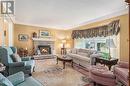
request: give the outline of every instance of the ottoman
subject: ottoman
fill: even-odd
[[[91,80],[95,83],[102,84],[100,85],[112,86],[116,86],[116,82],[115,77],[113,73],[103,66],[92,66],[89,71],[89,76]]]

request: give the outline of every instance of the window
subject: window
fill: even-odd
[[[108,37],[101,37],[87,38],[78,39],[74,39],[74,48],[84,48],[85,50],[85,48],[89,49],[93,49],[101,52],[105,52],[108,53],[108,49],[106,45],[106,39],[110,39],[109,38],[114,40],[114,42],[116,46],[116,48],[115,49],[111,49],[110,52],[112,57],[114,57],[118,58],[119,56],[119,41],[117,36],[112,36]]]

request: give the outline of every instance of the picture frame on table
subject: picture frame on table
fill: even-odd
[[[18,40],[21,41],[28,41],[29,37],[27,34],[19,34],[18,36]]]

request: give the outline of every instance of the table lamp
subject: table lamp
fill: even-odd
[[[64,49],[65,47],[66,40],[64,39],[62,40],[63,46]]]
[[[106,45],[109,50],[109,56],[108,58],[110,61],[111,57],[110,48],[116,48],[115,44],[114,43],[113,39],[110,39],[110,38],[106,40]]]

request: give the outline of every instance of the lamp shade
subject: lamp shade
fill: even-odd
[[[106,42],[106,46],[109,48],[116,48],[115,44],[114,43],[113,39],[107,39]]]

